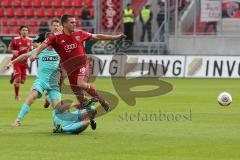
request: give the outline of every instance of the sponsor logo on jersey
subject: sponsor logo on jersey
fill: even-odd
[[[58,61],[59,59],[59,57],[57,56],[48,56],[46,57],[42,57],[42,61]]]
[[[23,51],[28,49],[28,47],[27,47],[20,47],[20,49],[18,50]]]
[[[77,48],[77,43],[72,43],[74,44],[69,44],[64,46],[64,49],[69,52],[71,50]]]

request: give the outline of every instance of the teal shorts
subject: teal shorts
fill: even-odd
[[[53,83],[55,84],[50,85],[39,79],[36,79],[34,82],[31,90],[33,91],[34,90],[38,92],[38,97],[36,98],[41,98],[44,91],[47,91],[48,94],[50,99],[53,100],[61,100],[61,94],[59,90],[59,86],[58,83]]]

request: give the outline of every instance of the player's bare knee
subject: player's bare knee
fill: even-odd
[[[21,84],[24,84],[25,83],[25,79],[23,80],[21,80]]]
[[[21,78],[17,77],[14,79],[14,85],[18,85],[17,86],[20,84],[20,79]]]

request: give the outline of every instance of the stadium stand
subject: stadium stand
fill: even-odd
[[[56,18],[60,16],[65,13],[67,13],[75,15],[78,17],[80,17],[82,10],[83,5],[88,5],[86,6],[90,7],[90,12],[93,17],[94,15],[94,5],[93,0],[63,0],[65,1],[59,0],[1,0],[0,3],[0,33],[3,34],[15,34],[17,33],[15,29],[13,28],[19,28],[20,25],[29,25],[29,26],[34,29],[30,32],[31,34],[36,33],[36,29],[39,29],[39,26],[41,21],[45,21],[49,19]],[[78,24],[81,25],[81,21],[78,21]]]

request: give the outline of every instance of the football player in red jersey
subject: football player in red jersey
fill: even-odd
[[[87,83],[86,78],[88,76],[87,65],[87,56],[85,52],[84,44],[83,43],[87,40],[91,39],[100,40],[116,40],[127,37],[123,34],[113,35],[97,34],[93,34],[86,32],[82,30],[75,30],[76,26],[76,18],[72,15],[64,14],[61,18],[61,23],[63,27],[62,31],[54,34],[44,41],[39,47],[35,49],[35,53],[29,58],[33,61],[35,60],[39,53],[50,45],[54,48],[61,58],[61,63],[62,67],[66,70],[69,80],[73,93],[77,95],[79,101],[84,101],[84,97],[83,90],[93,97],[97,97],[100,103],[105,110],[108,111],[110,106],[108,102],[97,92],[92,84]]]
[[[26,26],[21,26],[19,30],[20,37],[14,37],[11,41],[8,48],[9,51],[12,52],[13,56],[11,60],[13,60],[17,58],[19,56],[26,53],[30,52],[32,45],[33,41],[32,39],[28,37],[28,27]],[[14,64],[13,69],[14,70],[12,80],[14,82],[15,98],[17,100],[21,99],[20,98],[19,93],[20,84],[24,84],[27,77],[27,70],[28,66],[27,61],[23,61],[25,62],[21,62]]]

